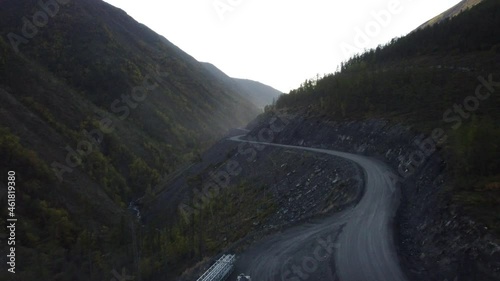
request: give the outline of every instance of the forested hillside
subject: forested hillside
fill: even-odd
[[[408,125],[415,130],[430,134],[438,133],[438,149],[447,157],[448,171],[452,177],[450,185],[454,202],[465,208],[479,220],[500,233],[500,200],[500,148],[498,140],[500,136],[500,30],[500,1],[488,0],[450,19],[394,40],[387,44],[354,57],[344,63],[339,71],[314,81],[305,81],[300,88],[280,97],[276,105],[276,109],[287,110],[307,109],[309,114],[320,115],[337,120],[365,119],[374,117]]]
[[[457,4],[446,11],[428,21],[420,26],[418,29],[422,29],[424,28],[443,21],[443,20],[450,19],[455,16],[472,7],[483,1],[484,0],[463,0]]]
[[[62,1],[8,0],[0,2],[0,158],[0,173],[6,177],[8,171],[16,171],[18,233],[17,260],[15,280],[110,280],[112,269],[120,271],[121,267],[136,268],[137,246],[141,238],[135,235],[135,221],[127,210],[130,201],[148,194],[161,183],[162,178],[192,160],[230,128],[244,125],[259,112],[257,108],[211,74],[198,62],[168,41],[129,17],[126,13],[99,0]],[[2,249],[7,246],[5,228],[1,231]],[[1,187],[1,199],[7,198],[7,188]],[[1,209],[2,224],[7,217],[6,208]],[[4,254],[0,260],[4,265],[7,259]]]

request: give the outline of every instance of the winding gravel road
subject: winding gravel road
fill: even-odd
[[[248,250],[241,254],[235,267],[234,279],[238,273],[245,273],[251,276],[255,281],[278,280],[282,281],[317,280],[363,281],[402,281],[407,280],[401,269],[395,247],[393,234],[392,221],[399,203],[399,193],[389,176],[390,168],[382,162],[363,156],[330,150],[268,143],[245,141],[238,136],[228,139],[234,141],[251,143],[327,154],[344,158],[353,161],[361,166],[365,173],[365,191],[363,197],[356,206],[326,218],[318,219],[302,225],[290,228],[281,233],[274,234],[252,245]]]

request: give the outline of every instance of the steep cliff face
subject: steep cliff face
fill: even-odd
[[[390,123],[384,120],[372,119],[361,121],[341,122],[329,121],[319,116],[309,116],[304,112],[283,113],[290,122],[281,133],[274,135],[273,141],[279,143],[327,148],[363,154],[374,157],[389,164],[393,169],[393,178],[401,189],[402,197],[396,221],[394,223],[400,256],[407,275],[412,280],[498,280],[500,272],[500,241],[491,233],[487,227],[476,222],[462,209],[452,203],[450,191],[446,188],[450,178],[446,171],[446,163],[441,155],[441,148],[430,145],[429,137],[419,133],[406,126]],[[262,130],[275,113],[269,113],[250,125],[254,134]],[[423,155],[423,160],[418,159]]]

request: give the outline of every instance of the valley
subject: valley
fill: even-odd
[[[355,55],[340,64],[336,71],[309,79],[286,94],[258,81],[232,77],[211,63],[201,62],[120,9],[100,0],[71,1],[5,0],[0,5],[0,173],[16,179],[0,183],[0,199],[11,203],[15,184],[15,231],[7,227],[0,231],[1,253],[15,253],[15,270],[0,270],[1,280],[107,280],[111,279],[195,281],[223,255],[236,255],[229,280],[236,280],[242,272],[253,280],[416,281],[500,281],[500,94],[500,3],[495,0],[464,0],[406,35]],[[10,209],[1,208],[0,219],[8,227]],[[0,263],[7,264],[11,256],[1,254]],[[15,251],[8,244],[14,235]],[[301,68],[294,60],[288,68]],[[260,56],[252,52],[240,56]]]

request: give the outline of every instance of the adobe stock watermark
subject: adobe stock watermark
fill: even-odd
[[[43,28],[49,23],[50,19],[55,17],[59,12],[61,8],[60,5],[66,5],[72,0],[47,0],[49,1],[40,0],[38,3],[39,10],[38,10],[31,16],[31,20],[26,16],[22,17],[22,26],[19,34],[12,32],[8,33],[7,37],[12,47],[16,53],[20,52],[19,48],[21,44],[28,44],[30,40],[34,38],[39,33],[39,29]]]
[[[101,117],[98,123],[98,127],[89,132],[85,129],[81,132],[85,138],[79,141],[74,149],[68,145],[64,148],[67,152],[65,159],[65,165],[58,162],[52,162],[51,167],[58,179],[62,182],[65,173],[70,173],[76,168],[82,164],[85,157],[89,155],[95,150],[99,150],[100,145],[104,138],[104,135],[112,133],[115,129],[116,123],[108,116],[99,116]],[[110,110],[119,122],[123,121],[129,117],[133,109],[135,109],[146,100],[150,93],[157,89],[161,81],[169,76],[169,73],[161,72],[159,65],[156,72],[153,76],[147,75],[143,81],[142,85],[134,87],[129,95],[122,94],[120,98],[114,100],[110,106]]]
[[[226,19],[226,14],[232,12],[244,2],[244,0],[214,0],[212,4],[215,11],[219,17],[220,20],[223,21]]]
[[[392,0],[388,3],[386,8],[379,11],[372,11],[371,13],[372,20],[365,24],[364,28],[354,27],[354,36],[351,43],[343,42],[339,45],[345,58],[348,58],[355,54],[361,53],[365,51],[365,49],[369,48],[372,40],[380,35],[383,29],[389,26],[395,16],[400,14],[404,9],[400,1],[398,0]]]
[[[467,120],[471,118],[473,113],[479,109],[481,103],[488,99],[496,92],[496,88],[500,88],[500,82],[493,81],[493,75],[489,74],[486,80],[482,75],[477,78],[479,83],[475,90],[474,94],[466,97],[461,104],[455,104],[443,113],[443,122],[451,125],[451,130],[458,130],[463,124]],[[392,180],[394,184],[404,181],[416,173],[421,166],[437,151],[437,146],[447,141],[448,137],[444,128],[435,128],[427,138],[418,138],[414,143],[419,149],[409,154],[408,158],[399,166],[397,175],[391,171],[388,171],[387,174]]]
[[[291,262],[290,259],[285,262],[282,267],[280,276],[282,281],[296,281],[313,280],[312,275],[319,269],[321,264],[329,261],[329,259],[333,256],[335,249],[339,249],[339,244],[335,242],[341,232],[339,231],[335,233],[331,233],[325,238],[320,237],[316,238],[315,248],[310,255],[305,256],[299,261]],[[337,277],[335,274],[333,281],[337,281]]]
[[[201,188],[195,188],[191,206],[181,202],[178,208],[181,215],[188,224],[192,215],[198,215],[214,198],[218,196],[222,189],[229,187],[232,178],[240,175],[243,170],[239,162],[231,158],[225,164],[225,165],[214,172],[209,172],[210,180],[204,183]],[[258,152],[263,150],[266,146],[263,144],[253,143],[257,142],[272,143],[275,137],[275,134],[282,132],[289,122],[287,118],[280,116],[278,116],[271,119],[268,128],[264,128],[259,131],[256,138],[249,136],[246,142],[241,142],[238,146],[238,152],[240,155],[247,156],[246,161],[250,163],[255,160]]]

